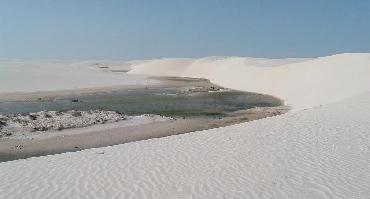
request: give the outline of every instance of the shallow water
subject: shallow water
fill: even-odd
[[[44,110],[52,111],[69,110],[89,110],[94,109],[118,111],[127,115],[156,114],[170,116],[221,116],[230,112],[257,107],[276,106],[281,105],[281,101],[275,97],[252,93],[235,91],[199,92],[187,93],[183,92],[183,88],[170,88],[162,88],[125,90],[121,90],[76,96],[68,96],[56,98],[50,101],[14,102],[8,102],[0,103],[0,114],[36,112]]]

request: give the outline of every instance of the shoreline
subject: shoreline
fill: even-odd
[[[25,139],[21,139],[13,138],[0,140],[0,162],[3,162],[34,157],[57,154],[61,153],[78,151],[86,149],[103,147],[156,138],[164,137],[198,131],[211,129],[233,125],[283,114],[289,111],[289,107],[283,106],[278,107],[269,107],[249,109],[235,112],[229,116],[217,120],[204,117],[188,118],[175,118],[170,120],[145,122],[131,125],[119,125],[123,121],[115,123],[103,124],[80,128],[66,129],[58,132],[58,134],[50,135],[35,135]],[[47,132],[47,134],[51,134],[53,132]]]

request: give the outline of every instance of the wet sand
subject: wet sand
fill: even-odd
[[[90,148],[94,148],[113,145],[142,140],[150,139],[185,133],[201,130],[226,126],[230,125],[264,118],[286,113],[290,107],[280,106],[282,107],[270,107],[250,109],[236,112],[231,114],[227,117],[217,119],[213,119],[205,117],[189,118],[176,118],[175,120],[167,121],[153,122],[145,124],[124,127],[112,128],[102,129],[97,129],[91,128],[87,133],[80,129],[81,133],[76,133],[76,129],[67,129],[62,131],[62,135],[39,139],[35,138],[29,139],[4,139],[0,140],[0,162],[8,161],[18,159],[55,154],[60,153],[77,151]]]

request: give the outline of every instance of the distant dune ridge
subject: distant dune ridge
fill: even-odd
[[[94,70],[97,68],[105,72],[110,68],[119,69],[131,69],[128,73],[139,74],[198,77],[207,78],[221,86],[248,91],[270,94],[281,98],[296,110],[283,115],[225,127],[186,134],[70,153],[0,163],[0,174],[3,180],[0,181],[0,198],[211,198],[342,198],[352,198],[367,199],[370,195],[370,54],[340,54],[331,56],[311,59],[269,59],[230,57],[211,57],[199,59],[164,59],[129,62],[111,62],[103,67],[97,67],[96,62],[83,63]]]

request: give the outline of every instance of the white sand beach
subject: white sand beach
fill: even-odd
[[[0,182],[0,198],[365,198],[370,198],[370,187],[370,54],[340,54],[332,56],[308,59],[269,59],[234,57],[211,57],[200,59],[165,59],[136,62],[121,62],[98,65],[94,62],[84,62],[95,75],[94,78],[86,76],[87,81],[83,84],[78,82],[68,87],[85,87],[94,82],[93,87],[106,86],[106,81],[99,76],[113,77],[117,74],[108,70],[131,70],[127,73],[163,76],[199,77],[209,79],[214,83],[224,87],[273,95],[284,100],[294,111],[278,116],[230,126],[178,135],[68,153],[26,159],[0,163],[0,174],[4,180]],[[36,90],[65,89],[52,84],[52,79],[47,79],[47,87],[40,87]],[[7,87],[1,92],[34,90],[15,84],[13,89]],[[110,85],[120,85],[118,76],[116,80],[108,81]],[[41,70],[48,71],[48,67]]]
[[[40,61],[0,60],[0,77],[1,81],[0,88],[0,95],[4,93],[47,91],[54,91],[78,89],[84,89],[100,87],[105,87],[123,85],[127,86],[132,85],[155,84],[157,82],[153,80],[147,80],[143,81],[144,77],[138,76],[128,76],[123,73],[103,72],[105,67],[99,68],[100,64],[113,67],[117,64],[120,64],[120,69],[124,68],[125,64],[119,61],[112,62],[106,61]]]

